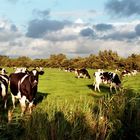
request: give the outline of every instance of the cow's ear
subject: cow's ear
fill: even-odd
[[[1,71],[3,68],[0,68]]]
[[[32,71],[29,71],[28,69],[27,74],[32,74]]]
[[[43,75],[44,73],[44,71],[39,71],[39,75]]]
[[[28,74],[32,73],[31,72],[31,70],[30,72],[27,68],[25,72]]]

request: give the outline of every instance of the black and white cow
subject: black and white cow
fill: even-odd
[[[4,68],[0,68],[1,72],[0,77],[0,95],[2,98],[4,102],[4,107],[6,110],[7,106],[7,100],[8,90],[9,78],[5,69]]]
[[[131,71],[127,70],[123,70],[121,74],[122,77],[129,76],[131,76]]]
[[[130,70],[132,71],[127,70],[123,70],[121,74],[122,77],[129,76],[133,75],[131,76],[133,76],[137,74],[139,72],[136,70]]]
[[[26,73],[28,71],[26,67],[15,67],[13,68],[15,72],[13,73]]]
[[[132,70],[131,73],[133,76],[137,74],[139,72],[136,70]]]
[[[28,106],[31,114],[32,110],[32,109],[35,98],[37,91],[38,85],[38,81],[39,75],[43,75],[44,73],[44,71],[43,70],[39,71],[36,69],[31,70],[33,71],[28,71],[28,73],[21,73],[23,72],[18,73],[14,73],[10,74],[9,78],[10,82],[10,88],[12,99],[13,104],[13,108],[15,108],[15,103],[16,97],[19,101],[21,106],[21,115],[23,115],[25,111],[27,106],[26,103],[27,103],[30,105]]]
[[[68,67],[70,68],[65,68],[64,71],[67,72],[74,72],[75,70],[76,69],[72,68]]]
[[[77,78],[89,78],[90,79],[91,78],[88,72],[85,68],[81,69],[76,69],[75,72]]]
[[[100,88],[99,87],[101,83],[108,84],[110,84],[110,92],[112,92],[112,88],[114,87],[116,92],[117,92],[117,88],[119,88],[121,83],[120,79],[119,78],[118,74],[111,72],[102,72],[104,71],[100,72],[100,71],[94,73],[95,77],[95,83],[94,84],[95,88],[95,92],[97,88],[100,93]]]

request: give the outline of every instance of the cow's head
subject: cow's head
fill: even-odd
[[[30,82],[31,82],[33,87],[37,85],[38,83],[39,75],[43,75],[44,73],[43,69],[38,69],[40,70],[34,69],[33,69],[29,72],[30,76]]]

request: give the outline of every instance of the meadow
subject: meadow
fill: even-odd
[[[18,102],[15,110],[14,110],[12,114],[12,118],[8,123],[8,117],[7,115],[12,106],[11,101],[10,94],[9,92],[8,105],[8,109],[6,110],[1,109],[0,118],[1,123],[0,126],[0,139],[29,140],[83,140],[90,140],[119,139],[140,139],[140,79],[140,75],[139,73],[135,76],[126,77],[121,79],[122,83],[122,87],[121,91],[110,93],[109,90],[109,86],[105,85],[101,85],[101,92],[95,92],[93,87],[94,79],[93,74],[96,70],[88,69],[92,79],[76,78],[74,73],[62,71],[62,70],[51,68],[45,68],[45,74],[39,77],[38,93],[36,99],[36,105],[32,114],[33,115],[29,115],[27,111],[23,117],[20,117],[20,108]],[[12,69],[7,68],[8,73],[12,72]]]

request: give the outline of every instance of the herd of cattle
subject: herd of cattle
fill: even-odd
[[[112,88],[114,87],[117,92],[117,87],[118,89],[121,85],[121,82],[119,78],[118,74],[117,74],[113,72],[107,72],[99,69],[98,71],[94,73],[95,81],[93,84],[95,91],[98,90],[100,93],[100,87],[99,89],[100,84],[104,83],[105,84],[110,84],[110,92],[112,92]],[[77,69],[79,70],[75,70],[76,77],[78,78],[82,77],[83,78],[88,78],[90,79],[91,77],[86,69]]]
[[[109,84],[110,86],[110,92],[112,92],[112,90],[113,86],[116,92],[118,91],[116,90],[121,88],[121,81],[119,77],[120,74],[120,78],[121,77],[123,77],[129,75],[127,76],[134,75],[135,75],[139,72],[136,70],[129,71],[127,70],[123,70],[122,72],[116,69],[115,72],[111,72],[105,71],[98,69],[98,71],[93,74],[95,81],[93,84],[95,92],[97,89],[99,93],[100,91],[100,86],[102,83],[105,84]],[[68,68],[66,69],[65,70],[65,71],[70,72],[75,72],[76,77],[79,78],[88,78],[90,79],[91,77],[89,73],[86,68],[78,69]],[[120,73],[119,76],[118,73]]]
[[[42,68],[34,69],[30,70],[30,71],[25,68],[15,68],[14,72],[8,75],[5,69],[4,68],[0,68],[1,72],[0,77],[0,94],[4,102],[4,108],[8,107],[7,106],[8,84],[10,89],[12,100],[13,106],[13,110],[15,107],[15,103],[16,99],[18,99],[20,103],[21,109],[21,115],[23,115],[24,114],[27,107],[27,105],[30,112],[31,114],[37,92],[39,79],[39,75],[43,75],[44,74],[44,70]],[[112,92],[112,88],[114,87],[117,92],[117,88],[120,88],[121,84],[121,81],[118,74],[117,73],[104,71],[99,69],[98,71],[94,73],[94,80],[95,78],[93,85],[96,92],[97,89],[99,93],[100,91],[100,84],[104,83],[110,85],[110,92]],[[86,68],[80,69],[78,69],[68,68],[64,70],[68,72],[73,72],[75,73],[77,78],[88,78],[90,79],[91,77],[89,73]],[[131,72],[124,70],[121,74],[122,76],[131,75],[131,74],[134,75],[138,73],[136,72],[138,71],[134,70]]]

